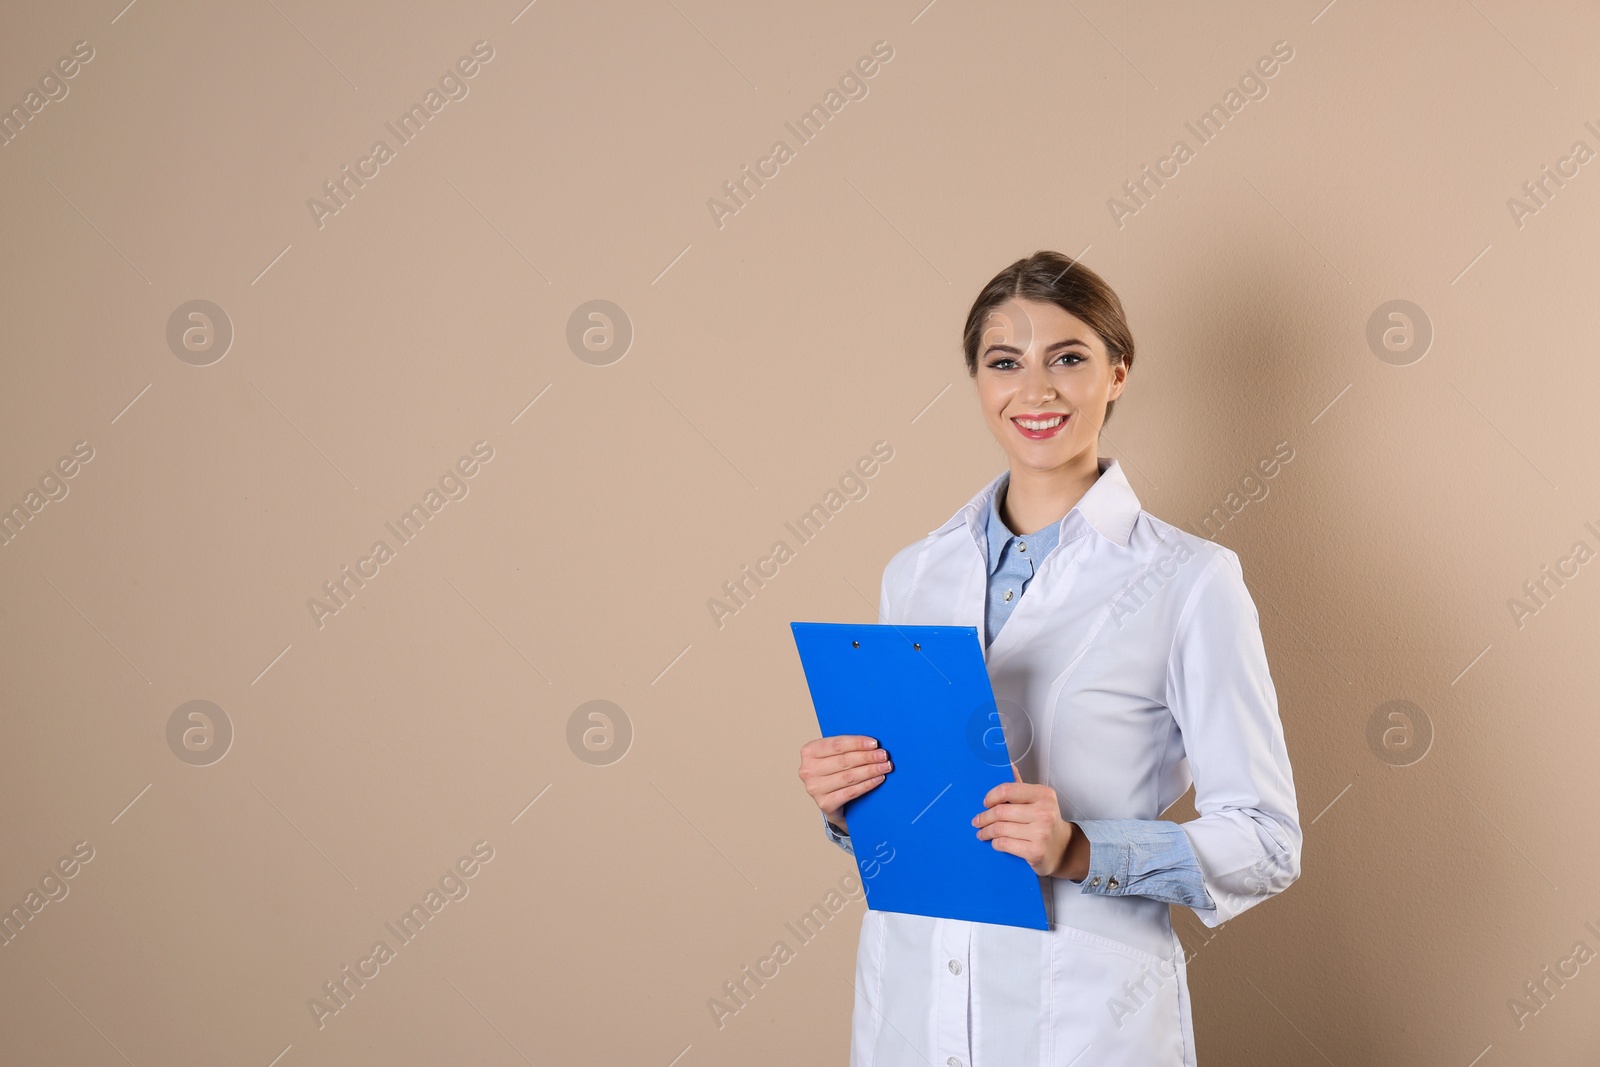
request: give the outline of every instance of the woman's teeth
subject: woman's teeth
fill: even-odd
[[[1018,425],[1030,430],[1038,431],[1052,428],[1059,425],[1064,420],[1065,416],[1059,416],[1045,421],[1035,421],[1019,419],[1015,420]]]

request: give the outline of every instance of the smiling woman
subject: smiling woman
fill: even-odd
[[[984,287],[969,312],[961,340],[980,411],[1009,464],[944,524],[896,553],[884,568],[878,624],[973,627],[981,641],[1014,776],[981,796],[950,793],[936,810],[967,818],[977,839],[1020,860],[1040,879],[1048,931],[868,908],[858,942],[851,1054],[852,1067],[1001,1064],[1034,1067],[1093,1060],[1097,1067],[1196,1067],[1184,948],[1172,929],[1170,906],[1184,906],[1212,929],[1287,888],[1299,877],[1302,840],[1294,784],[1258,621],[1236,553],[1145,512],[1117,460],[1098,455],[1100,432],[1126,387],[1135,347],[1119,299],[1109,285],[1080,262],[1043,250],[1008,266]],[[799,774],[831,840],[850,853],[848,805],[895,774],[895,756],[867,735],[814,738],[802,747]],[[1160,818],[1192,785],[1198,817],[1182,823]],[[927,729],[964,729],[929,716]]]
[[[979,403],[992,433],[1012,459],[1012,472],[1001,508],[1010,529],[1030,533],[1060,518],[1063,498],[1078,499],[1098,477],[1096,442],[1126,384],[1136,348],[1116,292],[1084,266],[1057,254],[1042,252],[992,279],[974,302],[962,334],[966,367],[977,388]]]

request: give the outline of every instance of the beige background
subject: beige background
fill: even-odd
[[[1592,1063],[1600,1044],[1600,975],[1583,966],[1520,1026],[1507,1002],[1600,935],[1594,760],[1600,568],[1587,564],[1519,627],[1507,602],[1600,527],[1594,416],[1599,164],[1589,163],[1520,227],[1506,201],[1600,128],[1599,15],[1584,3],[1268,4],[741,4],[712,1],[352,4],[111,2],[9,6],[0,29],[0,102],[17,104],[80,39],[95,55],[0,153],[4,385],[0,395],[0,504],[19,504],[80,440],[94,456],[0,553],[4,744],[0,749],[0,906],[18,906],[78,841],[94,856],[0,953],[0,1059],[28,1064],[843,1064],[847,1053],[859,900],[803,945],[786,929],[851,872],[797,781],[798,747],[818,732],[787,626],[792,619],[873,620],[881,568],[1002,469],[961,365],[958,330],[981,283],[1035,248],[1082,255],[1123,297],[1140,351],[1106,440],[1150,512],[1191,529],[1283,440],[1295,458],[1215,536],[1240,554],[1261,615],[1306,826],[1303,878],[1284,895],[1212,932],[1180,908],[1202,1064],[1515,1065]],[[720,630],[706,605],[881,439],[895,458]],[[494,59],[320,229],[306,205],[479,40]],[[494,851],[467,887],[320,1029],[308,1003],[480,840]],[[467,487],[320,629],[307,605],[478,443],[494,449]],[[1279,41],[1294,57],[1134,216],[1115,223],[1107,204]],[[224,359],[194,367],[167,346],[167,319],[195,298],[217,303],[236,333]],[[568,317],[595,298],[620,305],[636,334],[623,359],[591,366],[567,346]],[[214,701],[235,730],[225,759],[196,767],[168,747],[168,720],[191,699]],[[1423,359],[1395,366],[1368,347],[1368,318],[1395,298],[1418,304],[1435,334]],[[587,700],[613,701],[633,731],[624,759],[596,767],[568,745],[568,720]],[[784,130],[879,40],[895,54],[809,145]],[[720,229],[706,202],[782,137],[796,156]],[[707,1003],[784,939],[796,956],[720,1028]],[[1410,743],[1368,744],[1373,717],[1391,700],[1413,702]]]

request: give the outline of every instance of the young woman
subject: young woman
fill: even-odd
[[[1043,251],[1009,266],[988,283],[972,306],[964,333],[965,358],[984,419],[1008,457],[1009,465],[946,523],[892,557],[882,577],[879,623],[978,626],[1017,781],[996,787],[972,816],[975,835],[1024,860],[1042,880],[1049,931],[868,910],[860,926],[850,1067],[1196,1067],[1183,949],[1171,926],[1169,904],[1190,907],[1206,927],[1215,927],[1289,886],[1299,876],[1302,839],[1292,775],[1255,609],[1235,553],[1145,513],[1117,461],[1098,456],[1099,432],[1125,386],[1135,347],[1118,297],[1095,272],[1057,253]],[[844,806],[893,774],[893,758],[868,737],[848,735],[815,739],[802,747],[800,775],[834,843],[852,852]],[[1181,824],[1159,818],[1193,783],[1199,817]]]

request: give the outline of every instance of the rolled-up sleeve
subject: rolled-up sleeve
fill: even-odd
[[[1216,907],[1204,886],[1203,875],[1186,834],[1177,823],[1165,820],[1110,819],[1073,821],[1091,844],[1089,869],[1081,883],[1083,893],[1102,895],[1142,895],[1170,903],[1208,909]]]
[[[1191,844],[1214,908],[1195,907],[1195,913],[1207,927],[1216,927],[1290,886],[1299,876],[1303,835],[1298,819],[1297,800],[1273,683],[1269,673],[1257,612],[1244,581],[1236,553],[1220,548],[1190,593],[1176,627],[1167,670],[1167,704],[1179,728],[1194,783],[1197,818],[1178,825]]]
[[[853,845],[849,834],[840,832],[828,819],[824,813],[818,812],[821,814],[826,834],[831,841],[847,853],[853,855]]]

